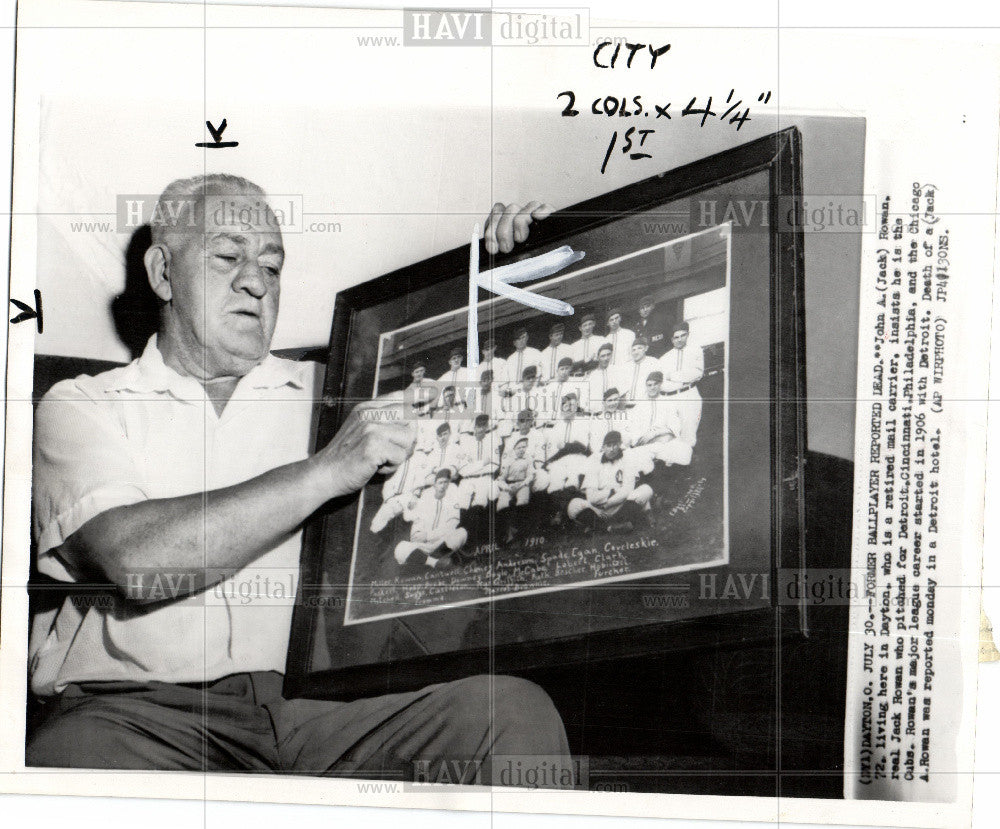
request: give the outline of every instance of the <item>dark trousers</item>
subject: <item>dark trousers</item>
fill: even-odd
[[[273,772],[446,782],[489,783],[490,762],[507,763],[512,756],[530,764],[532,756],[551,763],[569,755],[563,723],[546,693],[534,683],[508,676],[478,676],[408,692],[344,702],[286,699],[281,696],[282,676],[274,671],[233,675],[205,685],[146,684],[121,682],[72,685],[50,704],[53,709],[27,742],[26,766],[115,769]],[[455,769],[465,771],[464,779],[456,780]]]

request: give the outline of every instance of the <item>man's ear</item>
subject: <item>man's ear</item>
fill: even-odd
[[[144,255],[144,263],[147,273],[149,284],[156,295],[165,302],[171,301],[172,291],[169,279],[170,252],[166,245],[156,244],[149,247]]]

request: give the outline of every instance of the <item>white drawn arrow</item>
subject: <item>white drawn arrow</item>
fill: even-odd
[[[467,336],[467,367],[473,371],[478,365],[478,287],[544,312],[562,316],[573,315],[574,309],[568,303],[513,286],[514,283],[527,281],[554,274],[585,257],[585,251],[575,251],[569,246],[563,246],[550,252],[479,273],[479,241],[481,233],[480,225],[475,226],[470,246],[468,321]]]

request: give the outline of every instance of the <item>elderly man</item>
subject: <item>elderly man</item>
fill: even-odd
[[[276,602],[242,606],[208,590],[225,578],[250,581],[261,574],[297,574],[302,522],[328,500],[356,492],[379,470],[392,473],[412,454],[416,433],[400,396],[359,403],[329,444],[310,456],[310,418],[317,395],[309,367],[268,354],[278,310],[284,249],[273,213],[254,210],[266,196],[258,186],[236,176],[210,175],[175,181],[161,195],[161,214],[177,217],[173,226],[156,225],[143,262],[161,308],[160,327],[139,359],[122,368],[57,384],[40,403],[36,414],[33,500],[39,571],[64,581],[108,585],[101,601],[68,600],[55,615],[36,620],[30,648],[31,686],[51,712],[26,745],[26,765],[59,767],[296,772],[315,774],[412,774],[412,762],[462,757],[482,761],[492,754],[566,754],[564,728],[545,693],[521,679],[479,676],[407,693],[347,702],[283,699],[281,692],[292,606]],[[510,249],[547,207],[493,209],[487,234],[488,247]],[[240,214],[257,216],[253,222],[214,223]]]

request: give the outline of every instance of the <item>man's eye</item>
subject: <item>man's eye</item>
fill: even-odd
[[[234,263],[237,261],[237,257],[233,255],[216,254],[216,258],[220,259],[229,263]]]
[[[265,266],[264,269],[271,277],[278,278],[280,275],[280,269],[272,266]]]

